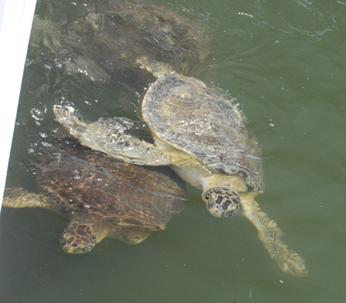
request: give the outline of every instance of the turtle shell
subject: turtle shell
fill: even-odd
[[[180,73],[190,73],[194,67],[204,61],[207,54],[206,35],[204,28],[164,6],[148,4],[130,1],[113,1],[103,0],[90,3],[84,14],[72,22],[65,22],[61,24],[55,24],[47,20],[35,18],[32,44],[37,46],[39,57],[42,52],[42,47],[52,55],[55,63],[63,66],[67,73],[72,75],[81,73],[94,81],[107,81],[111,78],[120,82],[131,88],[140,90],[153,80],[152,76],[138,67],[135,60],[142,55],[168,64]]]
[[[153,230],[162,229],[172,216],[183,210],[182,198],[184,193],[179,184],[168,174],[160,171],[129,164],[109,158],[105,154],[87,149],[71,139],[64,139],[54,143],[42,156],[37,171],[38,181],[42,191],[47,192],[52,197],[56,204],[57,210],[65,214],[72,214],[77,212],[94,214],[112,225],[141,227]]]
[[[211,170],[231,175],[238,175],[246,182],[249,191],[259,191],[263,189],[260,151],[256,140],[250,138],[245,125],[245,119],[235,103],[220,90],[208,87],[201,81],[191,77],[187,77],[176,73],[171,73],[160,78],[150,86],[143,100],[142,107],[143,118],[154,133],[161,139],[197,159]]]

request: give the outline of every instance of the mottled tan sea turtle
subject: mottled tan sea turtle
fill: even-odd
[[[37,179],[40,190],[39,194],[20,188],[6,188],[3,206],[11,208],[38,207],[52,210],[70,219],[69,224],[65,229],[60,242],[64,252],[78,254],[90,252],[95,245],[106,237],[112,237],[131,244],[137,244],[144,240],[154,231],[163,230],[172,216],[183,210],[183,192],[180,186],[168,175],[162,172],[122,162],[109,157],[102,153],[83,147],[78,143],[65,138],[56,142],[44,152],[38,164]]]
[[[165,64],[149,62],[148,58],[140,58],[137,63],[151,72],[158,78],[147,91],[142,102],[142,116],[152,133],[155,143],[149,143],[134,137],[127,133],[129,123],[125,125],[121,119],[102,119],[88,124],[78,115],[73,107],[57,105],[54,108],[56,119],[75,137],[84,145],[130,163],[153,166],[170,165],[184,180],[203,190],[202,198],[211,214],[217,217],[227,217],[239,211],[256,227],[260,239],[271,256],[283,271],[295,275],[303,275],[307,273],[304,261],[297,253],[291,250],[281,241],[281,232],[277,224],[264,213],[254,199],[257,194],[263,192],[263,185],[260,154],[256,141],[248,135],[243,116],[235,104],[218,90],[209,87],[201,81],[191,77],[184,76],[173,71]]]

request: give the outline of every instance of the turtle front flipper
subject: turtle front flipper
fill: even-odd
[[[40,208],[53,209],[52,204],[47,196],[40,194],[30,192],[22,188],[6,188],[5,190],[3,202],[3,206],[9,208]]]
[[[69,105],[54,105],[53,110],[57,122],[64,126],[68,133],[70,134],[77,139],[80,140],[83,135],[87,130],[87,125],[73,107]]]
[[[241,201],[245,217],[255,226],[258,232],[258,236],[271,257],[277,264],[281,270],[289,274],[297,276],[306,276],[308,272],[303,258],[297,253],[289,248],[281,239],[282,233],[276,222],[268,217],[267,214],[260,210],[258,203],[250,199],[242,199]]]
[[[106,226],[96,220],[98,219],[91,215],[73,215],[73,216],[67,227],[66,227],[62,236],[60,240],[60,244],[64,252],[72,254],[82,254],[90,252],[96,245],[98,243],[102,241],[110,233]]]
[[[154,166],[170,165],[170,158],[158,150],[156,146],[134,137],[126,133],[133,126],[133,122],[127,118],[100,119],[91,123],[84,122],[74,108],[70,106],[55,105],[53,109],[57,121],[65,127],[72,136],[79,140],[81,144],[95,150],[103,152],[108,155],[132,164]]]

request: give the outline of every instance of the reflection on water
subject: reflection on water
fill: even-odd
[[[345,47],[346,13],[343,1],[316,1],[294,0],[279,4],[272,0],[240,1],[219,1],[215,4],[208,1],[161,1],[150,2],[162,4],[188,19],[194,20],[206,28],[209,37],[208,56],[191,71],[194,76],[228,90],[236,98],[249,119],[249,126],[256,135],[263,148],[266,191],[259,199],[261,206],[282,226],[286,243],[300,251],[305,258],[310,272],[308,277],[303,279],[291,278],[280,272],[266,254],[251,227],[241,217],[230,220],[215,220],[209,216],[201,205],[199,193],[190,187],[186,211],[176,218],[165,232],[154,235],[141,245],[132,247],[113,241],[106,241],[88,256],[69,256],[62,253],[56,240],[64,227],[64,221],[41,210],[3,210],[1,215],[0,244],[0,302],[108,302],[112,301],[133,302],[289,302],[343,302],[346,298],[343,286],[345,273],[342,266],[345,253],[345,191],[343,183],[345,172],[344,149],[345,110],[344,93],[345,66],[343,51]],[[7,185],[24,187],[34,190],[36,186],[31,166],[37,152],[48,136],[62,136],[61,131],[52,119],[51,106],[61,101],[74,102],[92,121],[97,117],[119,115],[138,119],[138,109],[141,93],[126,82],[133,74],[127,73],[125,78],[98,82],[82,75],[66,74],[66,70],[47,53],[41,53],[33,47],[29,52],[23,83]],[[67,24],[87,13],[92,1],[61,1],[57,3],[40,1],[37,11],[40,17],[59,24]],[[139,125],[138,132],[145,137],[147,130]],[[47,40],[48,45],[56,46],[56,40]]]

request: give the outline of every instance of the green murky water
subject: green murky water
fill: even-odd
[[[249,127],[263,147],[264,168],[266,192],[257,199],[262,206],[282,227],[286,242],[305,257],[310,275],[305,278],[290,277],[282,273],[270,259],[259,242],[252,227],[241,217],[225,220],[212,219],[200,201],[198,190],[190,189],[185,211],[171,222],[167,230],[153,235],[140,246],[128,246],[116,241],[106,240],[90,254],[81,256],[66,255],[59,249],[58,238],[65,225],[64,221],[48,211],[34,209],[24,210],[2,209],[0,235],[0,302],[8,303],[31,302],[127,302],[211,302],[215,303],[276,302],[345,302],[346,205],[345,200],[345,149],[346,109],[345,96],[346,2],[342,0],[319,1],[297,0],[282,1],[266,0],[220,0],[216,2],[194,0],[154,1],[168,6],[179,13],[206,25],[210,39],[210,55],[206,63],[198,67],[195,74],[208,83],[213,83],[229,91],[239,102],[249,121]],[[63,97],[76,103],[91,118],[124,114],[131,117],[138,104],[138,96],[114,85],[90,85],[90,82],[57,81],[62,75],[57,72],[45,73],[29,62],[24,78],[7,185],[35,188],[33,177],[29,172],[30,158],[35,149],[48,133],[47,128],[58,128],[51,120],[50,106]],[[79,2],[62,1],[61,7],[52,12],[42,7],[40,14],[50,13],[56,18],[72,18],[84,4]],[[52,68],[43,64],[43,70]]]

